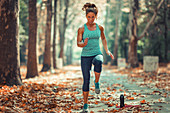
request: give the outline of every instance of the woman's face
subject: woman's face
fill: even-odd
[[[87,20],[89,24],[93,24],[94,20],[95,20],[96,16],[93,12],[89,12],[86,16]]]

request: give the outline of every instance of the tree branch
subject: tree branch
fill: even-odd
[[[155,19],[157,15],[157,11],[159,10],[161,6],[164,1],[165,0],[161,0],[154,12],[154,13],[152,17],[146,26],[144,30],[140,36],[139,36],[137,40],[138,40],[142,39],[145,35],[148,29],[152,23]]]

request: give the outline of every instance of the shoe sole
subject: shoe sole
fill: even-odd
[[[79,113],[88,113],[90,111],[88,110],[83,110],[83,111]]]

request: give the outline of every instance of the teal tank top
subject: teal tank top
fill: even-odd
[[[96,22],[96,29],[92,31],[91,31],[88,29],[86,24],[84,24],[84,29],[83,38],[83,42],[87,37],[89,38],[88,41],[87,45],[84,47],[83,47],[82,51],[81,56],[93,56],[97,55],[102,54],[101,49],[100,51],[99,40],[101,33],[101,32],[98,25],[97,24]]]

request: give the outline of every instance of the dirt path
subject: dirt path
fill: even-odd
[[[49,72],[40,73],[38,77],[23,80],[24,85],[19,87],[20,86],[7,87],[9,86],[3,86],[0,90],[0,112],[43,112],[66,113],[78,113],[82,111],[83,102],[82,89],[83,80],[80,66],[67,66],[62,69],[58,70],[53,70]],[[94,85],[93,81],[94,79],[94,75],[92,71],[91,74],[90,92],[89,101],[89,107],[91,113],[119,112],[151,112],[166,113],[170,112],[169,104],[170,102],[170,94],[169,90],[159,89],[157,87],[153,87],[154,82],[146,82],[142,77],[140,78],[129,77],[128,74],[119,74],[122,72],[116,73],[114,68],[108,68],[104,67],[101,76],[100,81],[101,93],[98,95],[94,93]],[[131,107],[121,109],[117,107],[119,107],[119,98],[121,94],[125,95],[125,105],[131,105]],[[22,69],[21,71],[23,72],[26,70]]]

